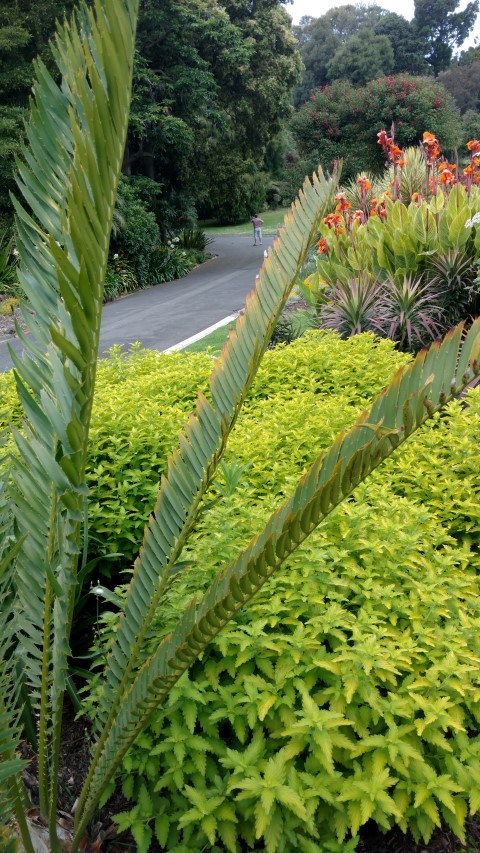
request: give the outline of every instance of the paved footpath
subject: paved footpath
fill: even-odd
[[[101,356],[114,344],[125,346],[138,341],[146,348],[166,350],[212,326],[243,308],[247,294],[254,288],[256,276],[263,260],[263,251],[273,242],[273,237],[264,238],[263,245],[254,247],[251,236],[236,235],[217,237],[208,249],[217,256],[196,268],[182,279],[158,285],[120,299],[103,307],[99,351]],[[0,341],[0,372],[11,368],[11,361],[6,342]],[[8,342],[16,352],[22,352],[19,340],[13,339]]]

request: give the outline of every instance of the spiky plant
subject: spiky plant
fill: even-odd
[[[84,473],[108,246],[128,117],[138,0],[94,0],[93,11],[81,5],[75,18],[58,30],[55,52],[62,80],[59,88],[40,63],[37,67],[37,83],[19,183],[30,212],[16,203],[20,258],[19,280],[32,313],[25,312],[31,335],[23,335],[25,355],[14,359],[18,392],[24,412],[24,430],[15,434],[19,457],[10,464],[14,491],[2,514],[3,546],[0,635],[0,748],[3,760],[0,776],[0,819],[5,827],[14,812],[26,853],[34,853],[40,831],[45,849],[74,853],[85,846],[84,832],[124,755],[177,680],[214,637],[309,534],[378,464],[479,372],[480,322],[463,339],[461,327],[397,374],[370,409],[314,463],[286,501],[240,555],[219,573],[205,593],[189,603],[175,628],[148,657],[145,642],[166,591],[181,566],[179,560],[264,351],[336,185],[320,175],[304,185],[261,272],[258,283],[212,374],[208,401],[202,394],[171,458],[136,563],[125,606],[101,676],[100,700],[89,768],[76,807],[73,826],[57,823],[57,788],[63,701],[66,685],[73,608],[78,585],[77,570],[82,543],[82,523],[86,493]],[[36,825],[23,812],[26,801],[15,755],[20,737],[16,683],[18,666],[22,666],[37,724],[39,801]]]
[[[364,332],[375,332],[375,320],[382,291],[380,282],[368,272],[360,272],[347,278],[345,282],[339,281],[322,295],[323,303],[319,308],[318,324],[321,329],[333,329],[343,338]]]
[[[465,247],[461,249],[452,249],[444,254],[436,254],[426,263],[425,276],[431,287],[436,289],[441,296],[441,301],[448,326],[452,326],[469,316],[476,316],[480,308],[480,289],[477,277],[477,268],[474,247]]]
[[[354,179],[350,179],[342,188],[347,201],[351,206],[352,210],[364,210],[367,217],[370,209],[372,200],[377,196],[377,193],[381,192],[378,177],[369,172],[361,172]],[[358,182],[359,178],[366,178],[371,189],[363,191]]]
[[[382,335],[398,342],[400,349],[413,352],[427,345],[440,336],[445,326],[442,305],[442,293],[423,277],[403,274],[403,276],[388,275],[382,284],[379,306],[374,322],[374,329]]]
[[[427,179],[427,175],[424,152],[420,146],[409,147],[404,150],[404,155],[405,165],[399,170],[397,170],[397,179],[400,183],[401,200],[406,206],[410,203],[414,194],[417,193],[421,196],[426,197],[428,188]],[[394,169],[391,165],[382,177],[376,180],[376,188],[378,192],[382,193],[391,188],[391,184],[394,178]]]

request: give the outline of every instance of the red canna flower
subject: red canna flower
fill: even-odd
[[[388,137],[386,131],[382,129],[378,134],[377,132],[377,137],[378,145],[379,143],[386,152],[387,147],[387,143]]]
[[[364,212],[362,210],[358,209],[358,210],[353,211],[349,214],[351,222],[356,221],[364,222],[365,218]]]
[[[317,254],[321,254],[328,255],[329,251],[329,248],[325,238],[322,237],[318,240],[317,245]]]

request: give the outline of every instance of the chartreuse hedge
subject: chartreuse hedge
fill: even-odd
[[[409,441],[401,458],[377,472],[313,534],[210,646],[208,650],[173,689],[167,709],[156,714],[123,762],[122,788],[135,805],[117,817],[121,828],[130,828],[140,851],[146,851],[154,834],[168,853],[205,850],[328,853],[355,851],[360,827],[371,818],[385,831],[395,824],[426,841],[442,820],[462,839],[465,815],[480,808],[480,647],[478,446],[480,441],[480,394],[478,390],[447,408],[448,429],[438,429],[438,418]],[[152,649],[175,621],[193,588],[200,589],[258,528],[317,448],[350,421],[407,357],[394,351],[390,343],[362,336],[343,342],[331,334],[314,333],[268,354],[229,445],[222,471],[206,502],[197,533],[182,558],[198,567],[177,578],[151,638]],[[115,359],[101,368],[91,450],[92,536],[99,518],[127,554],[130,542],[122,531],[132,525],[115,514],[117,489],[132,484],[132,513],[142,514],[142,488],[160,473],[151,447],[168,447],[190,399],[182,401],[185,378],[192,381],[186,395],[207,375],[209,356],[160,356],[138,353],[130,360]],[[97,642],[102,649],[118,618],[114,613],[106,614]],[[91,683],[88,707],[95,713],[95,682]]]

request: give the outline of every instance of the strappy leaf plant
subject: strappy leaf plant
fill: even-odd
[[[24,318],[31,335],[19,332],[25,349],[22,359],[12,355],[25,424],[14,433],[17,451],[10,467],[12,493],[2,514],[3,547],[0,568],[0,682],[2,701],[0,708],[0,818],[7,832],[20,833],[25,851],[34,852],[40,831],[52,853],[84,847],[87,827],[125,753],[178,678],[235,613],[242,608],[293,550],[370,472],[431,415],[462,390],[479,371],[480,323],[474,324],[465,338],[460,327],[398,374],[351,430],[339,436],[326,454],[316,459],[293,493],[234,562],[219,573],[204,595],[191,601],[175,629],[148,657],[145,650],[153,621],[176,572],[187,570],[180,560],[182,549],[203,506],[203,501],[273,329],[337,186],[320,175],[305,183],[260,274],[259,281],[211,376],[208,399],[202,394],[171,458],[148,524],[123,611],[104,669],[91,761],[76,807],[72,828],[57,822],[57,788],[63,703],[67,682],[70,632],[77,589],[86,496],[84,473],[109,239],[127,124],[138,0],[95,0],[92,11],[81,5],[72,21],[59,28],[54,49],[62,83],[58,86],[39,62],[26,147],[17,171],[25,206],[16,202],[20,285],[25,297]],[[39,802],[33,825],[19,775],[20,697],[28,694],[37,726]]]

